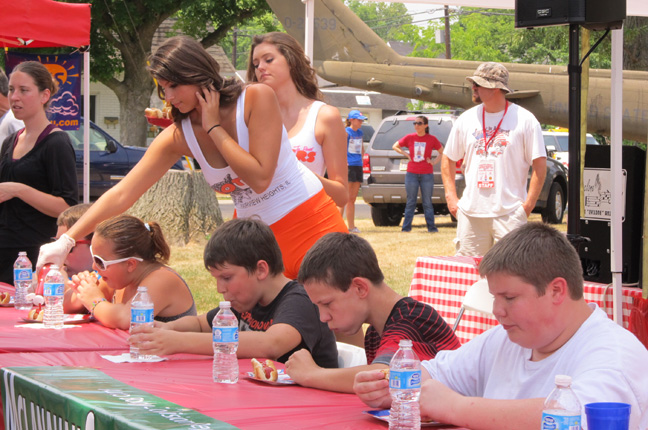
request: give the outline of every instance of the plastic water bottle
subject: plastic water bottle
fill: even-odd
[[[228,301],[221,301],[219,305],[219,311],[214,318],[212,324],[213,349],[214,353],[213,364],[213,382],[232,384],[237,383],[239,370],[237,356],[238,340],[238,320],[231,310],[231,303]]]
[[[139,286],[136,293],[131,302],[131,315],[130,332],[132,333],[134,328],[137,327],[146,326],[153,327],[154,323],[154,305],[150,296],[148,293],[146,286]],[[132,360],[146,360],[153,357],[149,355],[139,355],[139,348],[131,344],[130,349],[130,356]]]
[[[581,405],[576,395],[571,388],[572,377],[565,375],[555,375],[555,382],[556,386],[545,400],[543,409],[541,430],[580,430],[582,421],[581,414]]]
[[[420,429],[420,411],[419,400],[421,389],[421,366],[419,358],[412,349],[412,341],[408,339],[401,339],[399,343],[399,349],[391,360],[390,365],[389,387],[392,404],[390,412],[389,427],[390,430],[403,430]]]
[[[27,300],[27,294],[31,293],[32,273],[32,264],[24,251],[19,252],[18,257],[13,266],[14,274],[15,297],[14,298],[14,308],[21,310],[30,310],[33,304]]]
[[[59,329],[63,328],[64,320],[63,300],[64,296],[64,279],[57,265],[52,265],[44,280],[44,289],[45,307],[43,319],[43,323],[46,328],[52,328]]]

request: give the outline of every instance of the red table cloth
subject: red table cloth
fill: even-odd
[[[124,363],[116,364],[101,358],[101,354],[117,355],[123,350],[102,352],[87,352],[22,353],[0,354],[0,367],[57,365],[93,367],[122,382],[172,402],[243,429],[271,430],[332,429],[340,430],[373,429],[387,430],[387,424],[362,412],[371,409],[363,404],[357,396],[306,388],[295,385],[277,386],[251,380],[246,373],[251,371],[250,359],[239,359],[240,379],[237,384],[227,385],[212,382],[212,357],[182,354],[172,356],[166,361],[154,363]]]
[[[450,325],[454,324],[464,296],[468,288],[480,278],[478,272],[478,265],[481,258],[465,257],[421,257],[417,258],[409,294],[413,298],[433,306]],[[477,312],[466,310],[457,328],[456,335],[463,344],[498,323],[494,318]],[[586,301],[597,303],[612,319],[612,311],[613,301],[611,284],[604,284],[584,282],[584,296]],[[623,305],[623,327],[628,328],[629,316],[633,300],[642,296],[641,288],[625,287],[622,289]]]

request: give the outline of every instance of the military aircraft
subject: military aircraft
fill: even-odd
[[[471,88],[465,77],[472,75],[480,62],[409,57],[399,55],[340,0],[314,0],[314,17],[313,64],[320,76],[336,84],[463,108],[472,107]],[[567,66],[536,65],[505,63],[510,75],[510,85],[514,90],[507,98],[533,112],[540,122],[557,126],[569,127]],[[648,72],[623,71],[623,138],[643,142],[648,141]],[[589,91],[587,111],[587,132],[610,135],[610,70],[590,69],[589,74]],[[301,0],[266,0],[288,33],[303,42],[305,33],[305,7]]]

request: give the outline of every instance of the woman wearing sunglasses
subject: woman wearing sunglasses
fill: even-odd
[[[441,159],[443,147],[436,137],[429,134],[428,119],[424,116],[417,116],[413,123],[415,132],[407,135],[402,138],[393,145],[393,149],[400,154],[408,158],[408,162],[405,183],[407,199],[402,230],[404,232],[411,232],[412,222],[417,203],[417,197],[420,188],[423,209],[428,232],[434,233],[439,232],[435,225],[434,210],[431,199],[434,187],[433,165],[437,164]],[[409,152],[405,152],[401,147],[407,147]],[[437,151],[439,155],[433,156],[433,151]]]
[[[185,281],[166,264],[170,256],[170,249],[165,240],[160,226],[156,222],[146,223],[135,217],[128,215],[120,215],[99,224],[94,233],[90,250],[92,254],[94,272],[83,272],[72,277],[72,288],[76,290],[76,297],[90,313],[105,326],[113,328],[128,329],[130,322],[130,304],[137,291],[138,286],[146,286],[154,304],[154,314],[156,320],[165,322],[172,321],[187,315],[197,315],[193,297]]]

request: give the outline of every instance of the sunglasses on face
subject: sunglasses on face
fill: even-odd
[[[426,125],[422,122],[413,122],[413,123],[415,126],[418,125]]]
[[[108,266],[119,263],[127,261],[131,259],[141,262],[144,260],[138,257],[129,257],[107,261],[98,256],[93,253],[91,245],[90,247],[90,251],[95,265],[101,270],[106,270]]]

